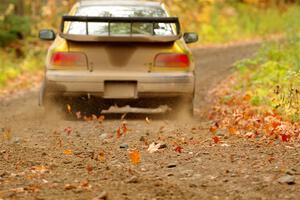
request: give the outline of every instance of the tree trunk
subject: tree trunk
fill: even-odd
[[[23,16],[24,14],[24,4],[23,0],[18,0],[16,1],[17,3],[15,5],[15,13],[18,15]]]

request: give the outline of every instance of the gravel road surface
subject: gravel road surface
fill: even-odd
[[[34,91],[29,92],[0,101],[0,159],[0,199],[67,199],[158,200],[243,199],[300,199],[300,174],[299,147],[292,147],[281,143],[270,146],[253,141],[234,137],[227,137],[225,133],[219,133],[223,143],[214,144],[209,129],[210,122],[202,116],[210,105],[208,98],[208,91],[232,73],[232,66],[236,61],[253,55],[259,47],[256,43],[236,46],[198,49],[193,50],[197,63],[197,87],[195,105],[197,116],[193,119],[170,119],[162,117],[143,116],[133,117],[128,116],[123,120],[118,117],[109,117],[103,121],[67,120],[57,115],[44,117],[43,110],[37,106],[38,92]],[[148,152],[149,145],[154,144],[152,149],[153,153]]]

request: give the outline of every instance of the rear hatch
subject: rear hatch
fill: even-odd
[[[86,55],[88,62],[88,70],[95,71],[109,72],[113,71],[124,72],[132,71],[139,72],[148,72],[152,70],[154,59],[159,53],[166,53],[171,51],[174,46],[174,42],[181,37],[181,32],[178,18],[170,17],[94,17],[72,16],[64,16],[62,22],[61,31],[60,36],[68,41],[69,52],[80,52]]]
[[[139,43],[124,43],[126,42],[118,43],[106,43],[95,43],[73,42],[69,41],[69,48],[71,52],[81,52],[85,54],[88,60],[88,69],[91,71],[95,71],[110,72],[114,71],[119,72],[148,72],[152,71],[154,59],[159,53],[164,52],[170,52],[174,44],[172,43]]]

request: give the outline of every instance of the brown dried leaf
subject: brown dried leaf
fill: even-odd
[[[92,120],[95,121],[99,120],[98,119],[98,118],[94,113],[92,116]]]
[[[79,112],[76,112],[76,115],[77,119],[81,119],[82,117],[80,110]]]
[[[98,121],[99,123],[103,123],[104,119],[105,121],[105,116],[101,115],[100,117],[99,115]]]
[[[42,166],[33,166],[32,168],[31,166],[31,171],[34,173],[38,173],[43,174],[49,171],[47,168],[48,167]]]
[[[88,164],[86,167],[87,172],[90,174],[92,173],[93,169],[94,169],[92,165]]]
[[[215,136],[212,138],[214,143],[216,144],[220,143],[221,140],[220,139],[218,136]]]
[[[177,146],[174,150],[176,151],[174,152],[181,153],[182,153],[183,149],[181,146]]]
[[[72,132],[73,131],[71,127],[68,127],[64,129],[64,132],[67,133],[68,137]]]
[[[72,190],[77,188],[75,185],[71,184],[67,184],[64,186],[64,190]]]
[[[150,124],[151,122],[149,118],[147,116],[146,119],[145,119],[147,124]]]
[[[100,151],[97,156],[97,160],[103,162],[106,160],[105,153],[102,151]]]
[[[237,132],[236,128],[232,127],[229,127],[228,130],[231,135],[235,135]]]

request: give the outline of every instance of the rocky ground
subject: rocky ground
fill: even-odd
[[[233,63],[243,58],[253,55],[260,46],[256,44],[244,45],[203,49],[194,49],[194,53],[197,63],[197,88],[195,104],[197,114],[194,119],[179,118],[175,120],[166,118],[144,115],[138,117],[128,116],[123,116],[100,118],[92,120],[67,120],[57,115],[44,117],[43,110],[37,106],[37,91],[31,91],[0,100],[0,199],[134,199],[138,200],[185,199],[300,199],[300,171],[299,152],[300,146],[283,143],[279,143],[268,145],[257,141],[230,136],[225,132],[218,133],[222,141],[215,143],[209,130],[210,123],[204,116],[210,105],[208,92],[231,73]]]

